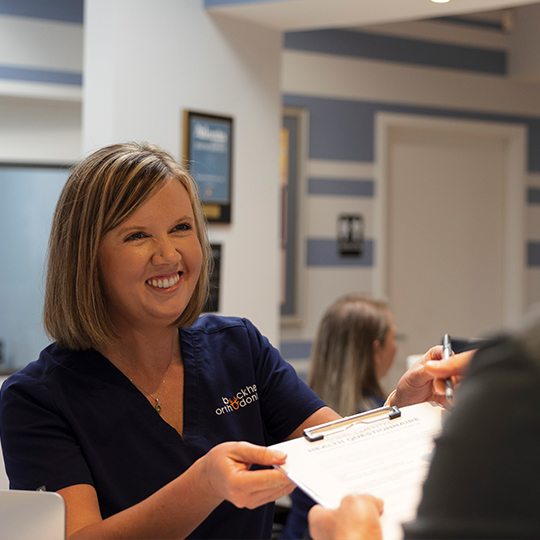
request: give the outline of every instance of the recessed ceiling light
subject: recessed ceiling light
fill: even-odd
[[[434,3],[446,3],[450,2],[450,0],[430,0]]]

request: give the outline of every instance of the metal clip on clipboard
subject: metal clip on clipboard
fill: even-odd
[[[304,430],[304,436],[309,442],[313,442],[321,440],[326,436],[339,432],[344,431],[359,423],[369,423],[387,418],[387,419],[392,420],[401,416],[401,412],[397,406],[384,406],[329,422],[310,428]]]

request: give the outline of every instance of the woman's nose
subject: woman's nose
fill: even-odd
[[[155,248],[152,259],[152,262],[157,265],[160,264],[167,264],[174,263],[178,262],[180,258],[180,254],[172,240],[168,238],[164,238],[157,240]]]

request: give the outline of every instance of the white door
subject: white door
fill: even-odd
[[[497,132],[473,132],[451,125],[398,125],[389,130],[386,139],[386,293],[395,316],[400,341],[398,360],[386,383],[392,385],[403,371],[407,355],[424,352],[429,346],[439,343],[444,332],[458,338],[479,337],[503,327],[507,319],[506,247],[509,216],[507,198],[509,147],[508,139]],[[523,236],[515,241],[523,242]]]

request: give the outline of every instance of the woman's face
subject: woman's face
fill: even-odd
[[[392,315],[388,312],[387,316],[388,324],[388,329],[383,343],[376,341],[374,345],[375,351],[375,358],[377,377],[379,380],[387,374],[394,360],[397,351],[396,336],[396,330]]]
[[[170,179],[125,221],[104,236],[99,249],[99,270],[112,320],[118,332],[125,327],[139,327],[166,326],[172,324],[187,306],[198,281],[202,263],[202,249],[198,239],[193,211],[187,191],[177,180]]]

